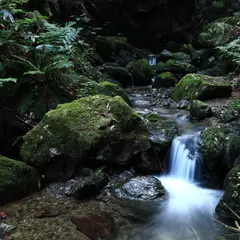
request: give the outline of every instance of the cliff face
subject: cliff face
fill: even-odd
[[[179,33],[191,27],[193,17],[196,13],[196,1],[190,0],[110,0],[86,0],[78,1],[68,1],[67,6],[63,0],[61,5],[59,2],[59,17],[69,16],[70,14],[77,15],[82,11],[87,12],[95,21],[99,26],[104,26],[105,34],[115,34],[121,31],[130,41],[139,46],[149,47],[156,43],[160,38],[170,35],[179,35]]]

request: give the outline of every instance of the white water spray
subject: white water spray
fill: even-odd
[[[215,208],[217,204],[222,196],[223,192],[218,190],[206,189],[199,186],[195,179],[195,175],[198,174],[197,164],[198,158],[197,142],[198,134],[187,134],[175,138],[172,144],[170,155],[170,170],[169,174],[159,178],[164,186],[169,195],[166,205],[161,211],[160,215],[156,218],[160,223],[161,234],[155,236],[156,240],[172,239],[176,240],[181,239],[193,240],[196,239],[196,231],[200,238],[205,239],[207,235],[211,240],[210,236],[215,234],[213,230],[213,220],[215,213]]]

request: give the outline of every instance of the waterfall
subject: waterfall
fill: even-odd
[[[157,61],[156,56],[152,55],[149,55],[149,62],[150,66],[153,66],[157,64]]]
[[[191,182],[195,181],[194,180],[196,170],[198,153],[197,148],[197,134],[187,134],[182,136],[176,137],[173,141],[170,154],[170,176]]]

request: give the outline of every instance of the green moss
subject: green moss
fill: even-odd
[[[73,173],[78,164],[90,159],[100,158],[106,162],[115,162],[120,150],[124,152],[126,149],[131,152],[126,157],[125,163],[134,151],[138,152],[142,147],[144,150],[149,143],[141,140],[143,136],[147,134],[146,127],[141,119],[136,117],[136,113],[132,109],[122,98],[118,96],[113,98],[108,96],[100,95],[96,95],[79,99],[69,103],[59,105],[55,110],[48,112],[38,126],[37,126],[24,136],[24,142],[21,149],[21,158],[30,165],[37,167],[42,172],[46,172],[50,165],[56,163],[61,160],[59,156],[64,156],[64,162],[62,171],[66,171],[66,166],[73,167],[69,171]],[[121,144],[125,145],[120,148],[117,144]],[[55,170],[55,172],[60,172],[60,170]],[[136,140],[137,144],[133,145]],[[128,149],[139,148],[134,150]]]
[[[212,2],[212,6],[216,8],[224,8],[225,4],[224,1],[215,0]]]
[[[229,210],[229,206],[237,215],[240,215],[240,184],[239,186],[240,180],[239,182],[240,176],[240,163],[230,170],[226,177],[224,182],[224,186],[225,192],[220,202],[217,207],[217,213],[224,217],[230,218],[237,220],[235,215]],[[228,207],[227,208],[226,203],[228,206]]]
[[[189,55],[183,52],[177,52],[173,54],[172,58],[177,61],[191,62],[191,59]]]
[[[171,97],[175,100],[180,100],[185,98],[190,100],[197,99],[203,100],[206,99],[216,97],[220,97],[229,96],[232,90],[230,82],[220,77],[211,77],[207,75],[193,74],[189,74],[187,75],[181,79],[175,87],[171,94]]]
[[[202,136],[201,134],[202,144],[202,150],[204,162],[209,170],[213,170],[214,166],[220,162],[224,157],[225,151],[225,146],[224,141],[225,143],[225,137],[223,132],[221,128],[212,127],[203,131]]]
[[[39,180],[37,172],[31,167],[24,163],[19,161],[14,160],[1,156],[0,157],[0,205],[19,199],[39,189]]]
[[[207,117],[212,117],[212,111],[210,107],[205,103],[201,101],[197,100],[193,100],[191,103],[190,108],[190,112],[191,116],[195,117],[201,120],[202,119],[209,118]]]
[[[160,73],[162,74],[157,75],[156,79],[153,84],[153,88],[166,88],[171,87],[175,85],[177,80],[176,79],[174,75],[170,72],[163,72],[165,73]]]
[[[106,81],[99,83],[95,88],[94,90],[95,94],[103,94],[107,96],[112,96],[110,97],[118,96],[122,97],[129,105],[131,105],[131,101],[126,92],[123,88],[116,84]]]
[[[151,67],[146,59],[142,59],[135,62],[130,62],[126,67],[132,75],[133,77],[133,84],[137,86],[142,86],[149,85],[151,84],[151,80],[155,73],[154,69]]]

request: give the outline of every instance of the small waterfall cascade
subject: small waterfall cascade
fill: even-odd
[[[189,182],[193,182],[195,177],[197,163],[197,159],[199,155],[197,149],[197,144],[198,134],[185,134],[185,135],[177,137],[174,139],[172,145],[170,155],[170,176],[173,177],[180,179],[185,180]]]
[[[157,63],[157,61],[156,56],[152,55],[149,55],[149,65],[152,66],[156,65]]]

